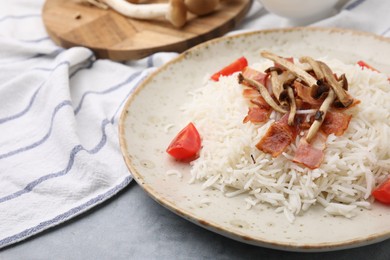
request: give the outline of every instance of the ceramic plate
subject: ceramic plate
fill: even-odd
[[[205,76],[242,55],[248,58],[250,64],[260,59],[259,50],[265,48],[284,56],[293,56],[310,55],[314,57],[332,57],[340,59],[347,63],[354,63],[359,60],[364,60],[385,72],[390,73],[390,40],[369,34],[335,29],[303,28],[260,31],[216,39],[197,46],[183,53],[150,76],[133,94],[126,103],[120,121],[120,137],[121,147],[128,167],[138,184],[153,198],[161,204],[179,215],[205,228],[236,240],[255,245],[291,251],[328,251],[366,245],[390,238],[390,208],[374,203],[372,210],[363,210],[355,217],[351,219],[330,216],[321,208],[312,208],[302,216],[297,217],[294,223],[290,224],[283,214],[276,214],[273,209],[265,205],[246,210],[242,197],[228,198],[218,191],[202,190],[200,184],[189,184],[190,177],[188,164],[175,162],[166,154],[165,149],[178,131],[186,125],[178,108],[190,99],[188,91],[201,85]],[[168,175],[166,171],[175,169],[182,173],[182,178],[175,175]],[[212,202],[207,205],[200,203],[205,196]]]

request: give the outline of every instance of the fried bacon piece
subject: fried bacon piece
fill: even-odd
[[[249,121],[253,123],[261,123],[267,121],[269,118],[271,111],[270,109],[266,109],[258,106],[254,106],[249,108],[247,116],[244,118],[243,123],[247,123]]]
[[[271,113],[271,107],[260,94],[258,97],[257,95],[257,97],[250,100],[252,104],[253,104],[259,107],[270,111]]]
[[[350,119],[351,121],[352,116],[340,112],[328,111],[320,128],[326,135],[333,134],[337,135],[335,136],[340,136],[344,134],[349,125]]]
[[[243,95],[244,97],[249,99],[251,100],[256,98],[260,96],[261,96],[258,90],[257,90],[253,88],[245,88],[243,91]]]
[[[254,123],[259,123],[264,122],[268,120],[271,112],[272,112],[271,108],[268,104],[260,94],[258,90],[251,88],[247,88],[243,90],[243,95],[244,97],[249,99],[252,104],[253,105],[249,108],[247,116],[244,118],[243,123],[251,122]]]
[[[301,138],[300,140],[294,156],[293,161],[294,162],[301,164],[311,169],[315,169],[320,166],[324,158],[324,154],[325,144],[327,136],[323,134],[318,133],[312,143],[308,143],[305,138]]]
[[[268,75],[259,71],[256,70],[249,67],[247,67],[243,69],[242,74],[245,78],[248,78],[256,81],[260,83],[265,86],[267,85],[267,81]],[[246,84],[249,86],[250,86],[250,84]]]
[[[262,138],[256,145],[256,147],[266,153],[268,153],[275,157],[279,156],[286,148],[296,137],[298,132],[297,127],[288,125],[288,113],[279,120],[273,123],[269,128],[266,133]]]

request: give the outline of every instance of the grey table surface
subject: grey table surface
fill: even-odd
[[[56,227],[15,245],[11,246],[0,251],[0,259],[154,259],[287,259],[291,260],[298,259],[380,259],[386,260],[390,259],[390,240],[367,246],[352,249],[329,252],[303,253],[281,251],[244,244],[204,229],[178,216],[161,206],[151,198],[133,181],[129,186],[113,198],[99,206],[82,215]]]

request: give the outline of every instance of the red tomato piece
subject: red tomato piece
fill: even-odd
[[[181,130],[171,142],[166,151],[169,154],[176,159],[181,160],[186,160],[195,159],[195,157],[199,151],[201,146],[201,139],[199,134],[193,123],[189,123],[186,127]]]
[[[370,65],[368,64],[364,61],[361,60],[356,63],[363,69],[365,68],[368,69],[369,69],[373,71],[379,72],[379,71]]]
[[[232,63],[228,65],[219,71],[215,73],[211,76],[211,79],[215,81],[219,81],[219,77],[222,76],[228,76],[236,72],[241,71],[246,67],[248,66],[248,62],[246,58],[244,57],[240,57],[240,58],[236,60]]]
[[[390,204],[390,179],[389,179],[383,183],[373,190],[372,194],[375,199],[381,202],[386,204]]]
[[[356,63],[363,69],[369,69],[376,72],[380,73],[380,71],[370,65],[365,62],[361,60]],[[390,82],[390,77],[388,79]]]

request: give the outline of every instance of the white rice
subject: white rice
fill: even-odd
[[[274,206],[276,211],[284,214],[289,222],[293,222],[295,217],[307,210],[314,204],[322,205],[329,214],[352,217],[358,212],[357,208],[369,208],[371,200],[370,193],[377,183],[384,180],[390,171],[390,101],[390,86],[386,75],[362,69],[356,65],[346,65],[336,60],[324,60],[338,75],[345,73],[349,83],[349,93],[361,101],[360,105],[345,111],[353,116],[348,129],[343,136],[337,137],[330,135],[327,139],[324,161],[318,169],[311,170],[291,162],[297,143],[292,143],[281,156],[274,158],[258,150],[255,146],[274,120],[270,120],[262,125],[242,122],[248,111],[248,102],[242,95],[243,87],[237,83],[237,76],[221,77],[219,82],[208,81],[202,86],[191,93],[193,100],[182,108],[184,112],[196,126],[202,138],[202,147],[199,158],[191,163],[191,182],[201,182],[204,189],[215,188],[225,193],[229,197],[244,193],[248,195],[243,201],[249,208],[263,202]],[[263,70],[271,65],[268,61],[261,64],[255,64],[251,67]],[[309,110],[299,113],[314,113]]]

